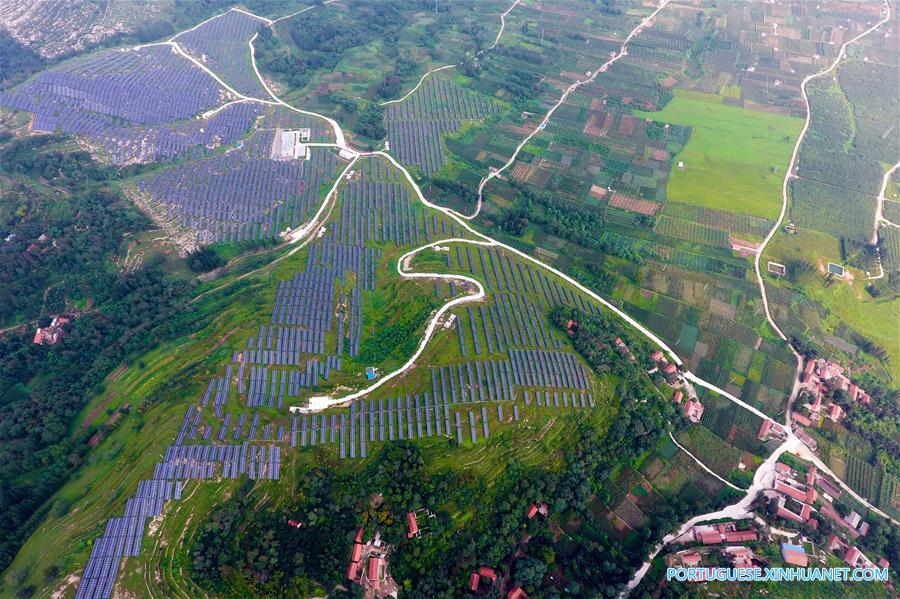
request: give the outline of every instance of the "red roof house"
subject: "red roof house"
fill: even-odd
[[[807,486],[811,486],[815,483],[817,475],[817,469],[815,466],[811,466],[807,472],[806,481]]]
[[[680,404],[683,398],[683,392],[679,390],[674,393],[674,398],[676,402]]]
[[[538,508],[536,504],[532,503],[528,508],[526,514],[528,519],[532,519],[536,516],[538,512]]]
[[[382,570],[383,572],[384,559],[376,557],[370,557],[368,564],[368,571],[367,580],[373,588],[377,590],[379,585]]]
[[[738,531],[729,531],[724,533],[726,542],[740,542],[757,541],[757,536],[756,531],[751,529]]]
[[[802,414],[798,413],[794,413],[792,416],[794,421],[804,426],[808,427],[812,424],[811,420]]]
[[[805,366],[803,380],[805,382],[807,382],[812,374],[814,374],[815,366],[815,360],[809,360]]]
[[[668,364],[663,368],[663,372],[664,374],[669,375],[673,374],[677,371],[677,367],[673,362],[672,364]]]
[[[698,401],[688,400],[684,406],[684,414],[691,422],[698,423],[700,422],[704,409],[703,405]]]
[[[779,479],[775,484],[774,489],[777,491],[789,496],[802,502],[806,500],[807,495],[806,490],[802,490],[787,484]]]
[[[409,539],[421,536],[415,513],[413,512],[407,513],[408,527],[408,531],[407,536]]]
[[[480,577],[478,573],[472,572],[469,579],[469,590],[474,592],[478,590],[479,583],[480,581]]]
[[[828,410],[828,418],[836,422],[842,418],[843,414],[843,410],[838,404],[832,403]]]
[[[509,599],[527,599],[527,595],[524,590],[520,585],[508,592],[507,597]]]
[[[702,532],[698,533],[699,540],[705,545],[714,544],[721,542],[721,534],[717,531],[713,531],[711,532]]]
[[[479,568],[478,573],[481,577],[494,581],[496,580],[497,576],[494,570],[487,567],[483,566]]]
[[[701,563],[701,555],[695,552],[693,553],[685,554],[681,556],[681,561],[683,566],[688,567],[695,567]]]

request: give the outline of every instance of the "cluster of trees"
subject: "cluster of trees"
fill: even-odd
[[[183,333],[197,315],[184,307],[190,288],[187,283],[168,278],[158,260],[148,260],[143,268],[128,274],[108,273],[95,279],[93,287],[96,309],[81,316],[67,327],[60,343],[51,347],[32,344],[33,330],[0,336],[0,447],[0,568],[6,567],[22,542],[50,508],[45,502],[81,464],[87,449],[86,441],[97,429],[98,422],[89,428],[74,427],[74,434],[69,434],[71,420],[100,389],[104,378],[125,359],[156,346],[160,342]]]
[[[623,243],[612,237],[604,238],[603,234],[606,230],[604,218],[596,210],[578,205],[549,193],[538,194],[530,188],[513,181],[511,183],[516,189],[513,206],[502,211],[498,224],[507,233],[518,236],[524,234],[530,223],[535,223],[551,234],[591,250],[597,251],[639,264],[643,263],[645,257],[654,257],[655,253],[650,244],[636,246]]]
[[[353,131],[358,134],[370,140],[377,141],[386,137],[386,130],[384,118],[384,108],[377,103],[372,102],[367,104],[365,108],[361,111],[357,120],[353,125]]]
[[[375,87],[374,94],[376,98],[389,99],[400,96],[403,88],[403,79],[415,73],[417,67],[417,63],[406,56],[398,56],[394,61],[394,66],[393,71],[385,75],[381,82]]]
[[[292,88],[302,88],[315,72],[331,70],[337,66],[348,50],[364,45],[376,39],[383,38],[388,44],[395,43],[400,29],[407,22],[399,2],[371,2],[363,0],[354,0],[349,3],[346,12],[353,18],[345,18],[341,10],[324,6],[304,14],[303,18],[292,19],[284,22],[288,36],[299,52],[291,52],[270,28],[264,28],[255,42],[257,58],[262,69],[276,74]]]
[[[106,271],[105,260],[121,246],[123,235],[147,227],[149,220],[133,208],[110,188],[98,183],[119,177],[120,171],[97,165],[85,151],[63,152],[53,148],[59,139],[53,136],[18,138],[5,144],[0,151],[0,174],[9,176],[11,181],[2,192],[0,206],[0,322],[35,318],[42,312],[46,289],[54,284],[57,293],[78,298],[88,297],[94,280]]]
[[[32,74],[45,66],[45,61],[41,56],[29,48],[22,45],[5,29],[0,29],[0,55],[3,59],[0,63],[0,88],[10,87],[24,81]]]
[[[443,192],[458,197],[467,206],[473,207],[477,202],[477,192],[470,187],[455,180],[437,177],[433,177],[430,181],[433,186]]]
[[[225,265],[228,262],[212,248],[207,245],[190,253],[186,258],[188,266],[193,272],[202,273],[210,271]]]

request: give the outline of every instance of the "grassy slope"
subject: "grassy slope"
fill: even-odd
[[[722,98],[718,96],[675,89],[674,97],[662,111],[650,113],[636,112],[637,116],[692,127],[690,139],[675,161],[667,191],[670,200],[709,208],[774,219],[780,210],[781,200],[780,188],[794,142],[802,126],[801,119],[746,109],[722,104]],[[678,169],[677,160],[686,163],[683,170]]]
[[[865,281],[865,272],[855,269],[849,269],[855,280],[835,280],[828,288],[823,284],[824,276],[821,272],[802,278],[800,286],[803,293],[831,311],[831,318],[824,323],[831,332],[843,321],[882,347],[890,354],[892,364],[900,364],[900,340],[896,333],[896,326],[885,325],[900,322],[900,302],[887,296],[875,299],[864,288],[872,281]],[[841,264],[839,242],[833,237],[810,230],[802,230],[796,235],[779,234],[774,238],[771,249],[767,249],[764,259],[783,262],[788,259],[803,258],[823,268],[829,260]],[[770,284],[786,285],[786,281],[770,279]]]

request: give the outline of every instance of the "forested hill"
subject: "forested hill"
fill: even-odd
[[[107,271],[106,259],[119,248],[125,235],[150,226],[149,220],[125,201],[106,183],[122,175],[119,170],[97,165],[86,152],[59,149],[60,140],[52,135],[12,140],[0,149],[0,176],[7,180],[2,189],[0,207],[0,322],[8,325],[35,319],[43,312],[63,312],[65,299],[82,299],[91,297],[99,276]]]
[[[104,378],[125,359],[183,331],[186,323],[197,316],[183,307],[192,287],[190,281],[170,276],[160,256],[147,258],[143,266],[126,273],[112,267],[109,255],[122,245],[124,234],[148,227],[148,220],[127,203],[110,183],[124,173],[96,164],[87,153],[58,149],[63,140],[52,135],[9,141],[0,152],[1,174],[4,180],[0,208],[0,321],[49,319],[50,315],[66,311],[68,301],[91,299],[90,307],[66,326],[59,344],[43,346],[32,343],[33,325],[0,334],[0,488],[0,569],[6,568],[28,534],[50,509],[65,512],[69,507],[58,502],[48,506],[47,499],[76,471],[87,451],[89,438],[103,429],[102,420],[87,427],[71,426],[73,418],[97,391]]]

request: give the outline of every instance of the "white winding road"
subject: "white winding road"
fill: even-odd
[[[424,335],[412,357],[400,368],[383,376],[369,387],[341,397],[322,396],[312,398],[308,406],[293,409],[316,411],[362,397],[412,368],[432,337],[443,315],[455,307],[468,302],[481,301],[485,296],[484,286],[474,278],[456,274],[412,272],[406,267],[416,254],[437,244],[467,243],[500,248],[553,274],[593,299],[618,316],[666,352],[672,361],[683,368],[683,363],[674,351],[656,335],[613,304],[561,271],[513,247],[491,238],[475,230],[466,222],[476,217],[481,210],[484,185],[510,166],[524,146],[544,128],[555,111],[575,89],[591,81],[627,53],[627,45],[670,1],[662,0],[659,6],[628,34],[617,54],[604,64],[587,79],[572,84],[544,117],[539,125],[520,143],[507,163],[487,175],[479,184],[477,207],[472,215],[463,215],[451,209],[433,204],[426,199],[410,173],[388,152],[353,153],[352,161],[337,180],[314,218],[292,235],[290,241],[308,243],[323,223],[322,215],[335,196],[342,177],[360,156],[376,156],[386,159],[402,173],[422,203],[454,220],[476,239],[454,238],[433,242],[409,251],[398,260],[397,271],[400,277],[462,281],[476,291],[453,299],[437,310],[428,323]],[[788,438],[758,467],[752,484],[742,500],[721,510],[691,518],[675,533],[666,536],[629,583],[625,592],[635,588],[649,568],[651,561],[665,545],[697,523],[718,518],[744,518],[749,516],[749,508],[759,491],[771,487],[775,463],[784,452],[791,452],[813,461],[822,472],[831,476],[849,493],[875,513],[888,517],[862,498],[837,477],[790,432],[790,418],[788,414]],[[799,147],[810,123],[809,106],[805,88],[808,81],[833,70],[849,45],[888,21],[891,13],[888,7],[886,18],[842,45],[837,59],[828,69],[805,78],[800,88],[807,108],[806,123],[795,145],[790,165],[783,182],[783,203],[780,217],[756,255],[755,268],[763,299],[767,320],[779,337],[787,339],[771,316],[759,267],[762,251],[772,238],[783,221],[788,205],[787,186],[795,165]],[[252,101],[280,105],[299,113],[321,118],[334,129],[336,142],[333,147],[348,150],[344,133],[335,120],[320,114],[295,108],[277,97],[259,73],[255,58],[254,37],[249,42],[253,69],[272,100],[252,98],[236,92],[205,66],[185,53],[175,41],[176,35],[166,43],[214,78],[241,101]],[[707,388],[763,418],[768,418],[764,413],[722,389],[685,370],[682,376],[685,384],[693,383]],[[491,49],[497,45],[505,25],[505,17],[518,4],[517,0],[501,17],[501,29]],[[711,472],[698,458],[692,456],[703,468],[733,488],[738,488]],[[795,377],[795,384],[791,397],[796,395],[799,377]],[[271,25],[274,21],[262,19]]]

